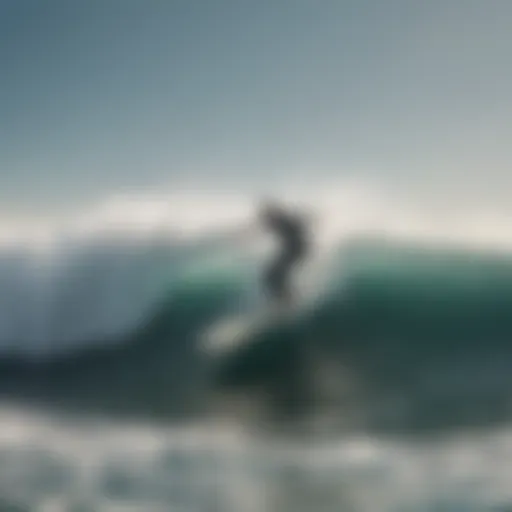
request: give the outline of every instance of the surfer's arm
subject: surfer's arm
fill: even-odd
[[[225,249],[227,245],[239,243],[250,236],[254,239],[254,227],[250,226],[239,225],[232,227],[227,227],[224,229],[220,229],[206,235],[198,235],[193,237],[182,244],[182,256],[187,257],[191,254],[206,250],[211,251],[221,250]]]
[[[251,241],[257,239],[262,232],[261,226],[257,223],[253,222],[249,222],[249,223],[234,227],[231,229],[226,231],[223,238],[225,242],[230,243],[228,242],[238,243],[247,241]]]

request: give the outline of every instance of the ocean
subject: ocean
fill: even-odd
[[[299,279],[303,301],[291,319],[246,333],[246,342],[222,356],[213,357],[204,346],[205,333],[223,320],[258,311],[264,302],[259,289],[259,276],[269,248],[244,227],[254,205],[229,196],[214,199],[177,196],[163,200],[124,200],[48,230],[2,230],[0,252],[0,510],[55,511],[280,511],[352,511],[357,512],[512,511],[512,259],[504,231],[487,229],[473,219],[427,223],[407,214],[387,216],[366,206],[360,214],[348,216],[348,204],[336,196],[318,203],[317,250]]]

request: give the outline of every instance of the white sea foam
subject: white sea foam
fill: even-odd
[[[121,510],[177,510],[198,512],[215,510],[251,512],[324,511],[384,512],[449,510],[480,511],[508,510],[512,503],[512,433],[507,429],[487,433],[465,434],[421,442],[399,442],[357,435],[335,441],[297,444],[269,439],[257,439],[230,425],[203,424],[171,429],[137,425],[87,423],[47,417],[34,412],[1,408],[2,420],[0,427],[0,497],[4,503],[28,505],[30,510],[52,510],[56,512],[74,510],[114,511]]]

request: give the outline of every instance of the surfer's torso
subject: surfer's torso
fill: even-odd
[[[273,212],[264,216],[264,223],[271,232],[278,237],[282,245],[282,252],[297,254],[297,258],[303,255],[307,252],[307,237],[306,228],[303,221],[297,216],[277,212]]]
[[[263,212],[263,224],[279,239],[280,245],[278,253],[265,270],[263,277],[264,287],[271,298],[289,304],[295,297],[291,280],[292,271],[305,257],[308,252],[308,240],[305,223],[300,217],[286,212],[277,207],[271,207]]]

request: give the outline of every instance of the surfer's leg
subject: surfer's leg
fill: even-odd
[[[281,305],[287,306],[291,304],[294,298],[290,281],[292,265],[292,261],[289,254],[283,252],[268,269],[264,276],[264,286],[271,299]]]
[[[304,258],[304,252],[301,247],[290,246],[284,253],[281,259],[279,271],[281,275],[281,279],[282,283],[281,292],[283,300],[287,305],[290,305],[297,300],[297,292],[294,285],[294,273],[297,269]]]
[[[264,273],[263,280],[263,284],[264,290],[268,297],[272,300],[277,300],[280,294],[281,285],[280,278],[280,274],[278,270],[276,270],[276,264],[274,263],[268,267]]]

